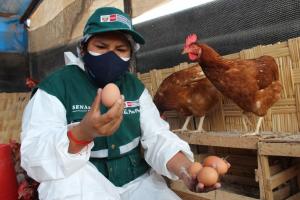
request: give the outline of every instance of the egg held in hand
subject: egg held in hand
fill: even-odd
[[[189,174],[192,178],[196,178],[198,174],[202,168],[202,166],[199,162],[195,162],[188,168],[188,172]]]
[[[197,176],[197,179],[199,184],[203,184],[206,187],[214,186],[218,181],[219,176],[218,173],[215,168],[209,167],[203,167],[200,171]],[[200,188],[202,188],[201,186]]]
[[[203,166],[212,167],[216,169],[219,175],[225,175],[223,174],[227,173],[228,169],[230,168],[230,164],[225,160],[216,156],[209,156],[204,159]]]
[[[107,107],[112,107],[115,102],[119,99],[120,99],[120,91],[117,85],[113,84],[114,83],[109,83],[102,89],[101,96],[101,100],[102,104],[106,106]]]

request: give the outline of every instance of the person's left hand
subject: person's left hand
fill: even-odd
[[[180,178],[184,183],[190,191],[195,192],[202,193],[209,192],[213,190],[217,189],[221,187],[221,183],[219,183],[219,182],[214,185],[210,187],[204,187],[204,185],[198,182],[197,178],[193,178],[188,172],[186,168],[183,167],[181,170],[180,174]]]

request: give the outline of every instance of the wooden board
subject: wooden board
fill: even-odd
[[[188,190],[181,181],[175,181],[171,183],[171,189],[175,192],[184,200],[242,200],[257,200],[256,198],[246,197],[248,196],[241,195],[227,191],[223,190],[222,188],[217,190],[206,193],[195,193]]]
[[[270,177],[270,169],[269,160],[267,156],[258,156],[258,171],[260,175],[259,181],[260,189],[260,199],[271,200],[273,200],[273,194],[271,189],[269,185],[268,187],[267,181]]]
[[[261,142],[257,145],[259,146],[258,151],[260,155],[281,156],[296,157],[300,157],[300,143],[273,143]]]
[[[268,143],[300,143],[300,134],[298,133],[287,133],[281,132],[283,133],[276,133],[275,132],[274,137],[267,137],[262,139],[261,141]]]
[[[285,199],[290,196],[291,189],[289,185],[286,185],[284,186],[278,190],[277,190],[273,192],[274,200],[280,200]]]
[[[286,199],[287,200],[299,200],[300,198],[300,192]]]
[[[202,133],[195,131],[188,131],[184,132],[180,132],[176,133],[179,137],[186,141],[190,144],[203,145],[213,146],[220,147],[241,148],[242,149],[257,149],[257,144],[259,140],[259,138],[255,136],[249,137],[243,137],[242,134],[238,133],[226,132],[210,132]]]
[[[289,198],[285,199],[288,200],[299,200],[300,198],[300,192],[294,195]]]
[[[273,189],[284,183],[294,177],[298,175],[296,174],[300,174],[299,165],[294,165],[296,166],[293,166],[269,178],[268,179],[268,187],[271,189]]]

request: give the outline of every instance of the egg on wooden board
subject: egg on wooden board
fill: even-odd
[[[102,89],[101,96],[101,100],[102,104],[106,106],[107,107],[112,107],[115,102],[119,99],[120,99],[121,93],[120,95],[120,91],[118,87],[118,86],[113,83],[109,83]]]

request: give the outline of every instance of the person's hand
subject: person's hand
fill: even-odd
[[[198,181],[196,177],[194,177],[190,176],[190,175],[185,167],[182,167],[180,171],[180,178],[184,183],[190,191],[195,192],[201,193],[206,192],[208,192],[217,189],[221,187],[221,183],[219,183],[219,182],[214,185],[210,187],[203,187],[205,186],[201,183],[198,183]]]
[[[100,110],[101,98],[101,89],[98,89],[98,91],[90,110],[88,111],[77,127],[80,134],[82,138],[78,137],[78,139],[86,140],[98,136],[107,136],[111,135],[118,129],[123,118],[124,101],[124,97],[123,94],[105,114],[101,114]]]

